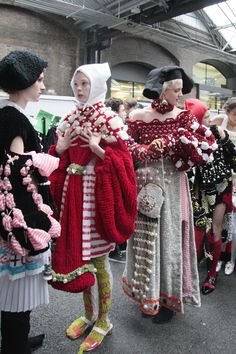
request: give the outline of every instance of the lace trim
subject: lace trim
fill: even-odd
[[[52,271],[52,281],[55,282],[61,282],[66,283],[76,279],[78,277],[83,274],[87,272],[94,273],[97,271],[93,264],[87,264],[83,266],[78,268],[71,272],[66,274],[54,273],[56,272]]]

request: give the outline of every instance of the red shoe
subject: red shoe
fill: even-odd
[[[202,284],[201,290],[203,295],[206,295],[214,291],[216,287],[216,278],[212,277],[208,275],[206,279]]]

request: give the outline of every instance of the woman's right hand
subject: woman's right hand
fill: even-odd
[[[68,128],[64,134],[64,136],[59,130],[58,133],[58,138],[56,146],[56,151],[59,156],[61,156],[68,148],[78,145],[75,142],[78,137],[78,133],[72,128]]]

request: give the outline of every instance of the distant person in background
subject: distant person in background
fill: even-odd
[[[112,111],[116,112],[120,117],[123,121],[124,123],[125,121],[125,110],[123,100],[122,100],[118,98],[112,98],[112,97],[108,99],[105,102],[106,107],[110,107]]]
[[[206,104],[197,99],[192,98],[185,100],[184,104],[186,109],[190,111],[198,120],[199,124],[203,124],[210,128],[216,139],[218,146],[213,155],[214,158],[212,162],[203,166],[197,166],[196,169],[194,185],[200,204],[204,207],[207,219],[206,240],[205,244],[206,248],[206,254],[209,260],[208,265],[208,273],[206,279],[202,284],[202,293],[206,295],[212,292],[216,286],[217,266],[220,259],[222,250],[224,250],[232,235],[232,229],[229,225],[230,217],[232,210],[232,189],[231,166],[231,160],[236,157],[233,144],[229,139],[229,134],[219,126],[214,125],[210,126],[210,113]]]
[[[131,97],[128,98],[124,100],[124,105],[126,113],[128,114],[132,111],[137,108],[138,103],[137,100]]]
[[[223,107],[225,114],[217,116],[212,120],[211,124],[219,125],[229,133],[229,138],[233,143],[236,147],[236,97],[230,97],[225,103]],[[236,199],[236,171],[234,168],[232,175],[233,183],[233,231],[232,238],[231,257],[229,260],[227,257],[224,271],[225,275],[231,275],[234,271],[236,259]],[[218,269],[220,269],[222,265],[222,261],[220,261],[218,265]],[[228,253],[226,251],[226,258]]]
[[[143,107],[138,107],[138,103],[137,102],[134,98],[131,97],[124,100],[124,106],[126,114],[126,118],[128,118],[130,113],[131,112],[137,108],[141,108]]]

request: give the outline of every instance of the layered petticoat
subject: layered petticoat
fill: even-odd
[[[44,279],[43,271],[46,265],[50,263],[50,258],[51,254],[50,250],[33,257],[22,257],[18,255],[9,254],[1,248],[0,249],[0,310],[14,312],[23,312],[34,309],[38,306],[49,303],[48,284],[46,279]]]
[[[123,289],[128,296],[139,303],[142,311],[145,313],[153,315],[159,311],[159,306],[163,305],[168,308],[176,312],[184,313],[184,303],[188,303],[195,306],[200,306],[200,299],[199,284],[192,215],[192,208],[188,184],[185,172],[178,172],[171,161],[166,160],[154,161],[148,162],[136,171],[138,192],[146,183],[153,183],[161,187],[163,191],[163,202],[160,206],[160,215],[153,219],[139,213],[136,222],[136,229],[132,238],[128,241],[127,254],[127,262],[123,277]]]

